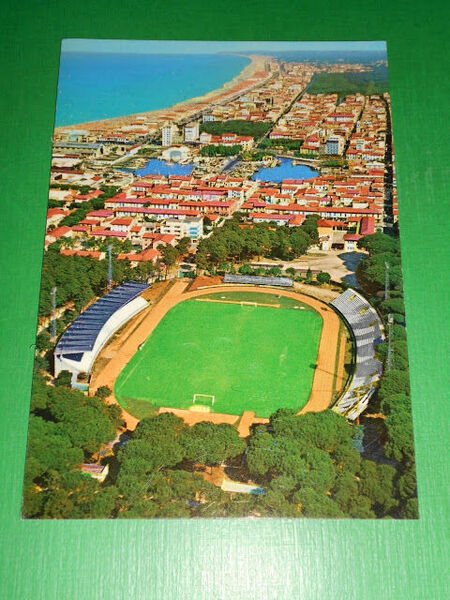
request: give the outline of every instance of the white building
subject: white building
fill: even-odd
[[[175,143],[177,134],[178,134],[178,129],[176,125],[172,122],[168,122],[163,125],[161,130],[162,140],[162,146],[169,146]]]
[[[199,123],[194,121],[185,125],[184,130],[184,141],[187,142],[194,142],[198,140],[199,136]]]
[[[162,156],[163,160],[174,162],[185,162],[189,160],[190,156],[190,150],[187,146],[179,145],[181,146],[171,146],[167,148],[162,152]]]
[[[212,136],[210,133],[206,132],[202,132],[199,137],[199,140],[201,144],[209,144],[212,138]]]
[[[337,135],[328,138],[325,144],[325,153],[329,155],[341,155],[344,150],[345,141],[343,137]]]
[[[189,217],[191,218],[177,219],[167,219],[161,226],[160,230],[162,234],[174,235],[178,240],[184,237],[190,237],[194,242],[203,236],[203,217]]]
[[[325,143],[325,154],[338,155],[343,154],[345,145],[345,140],[342,136],[338,135],[334,135],[329,137]]]

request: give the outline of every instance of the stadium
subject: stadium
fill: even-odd
[[[128,429],[133,429],[141,418],[157,412],[173,412],[190,424],[202,421],[233,424],[244,437],[253,424],[267,422],[269,416],[279,408],[288,408],[300,413],[321,411],[330,408],[352,420],[356,419],[367,406],[381,376],[382,368],[375,355],[376,344],[383,340],[382,325],[377,313],[359,293],[350,289],[326,301],[294,290],[291,279],[226,276],[223,281],[195,282],[180,279],[165,283],[164,292],[151,301],[143,299],[145,284],[128,283],[118,287],[83,313],[62,336],[55,350],[55,368],[71,370],[75,384],[80,372],[88,373],[90,394],[105,385],[113,390],[111,401],[120,403]]]

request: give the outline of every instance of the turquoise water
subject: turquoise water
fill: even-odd
[[[162,55],[87,53],[66,52],[61,54],[55,125],[59,126],[79,124],[92,121],[170,107],[174,104],[203,94],[218,88],[235,77],[251,61],[247,58],[234,55]]]
[[[253,180],[278,183],[285,179],[308,179],[316,177],[319,173],[315,170],[305,165],[293,165],[292,159],[282,158],[281,157],[279,165],[275,167],[263,168],[254,173],[252,177]]]
[[[152,159],[143,167],[132,172],[134,172],[138,176],[143,176],[153,174],[168,176],[171,175],[191,175],[193,168],[193,163],[183,164],[171,163],[156,159]]]

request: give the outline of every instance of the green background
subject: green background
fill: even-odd
[[[448,216],[450,208],[447,186],[449,157],[448,130],[448,2],[366,1],[293,1],[231,0],[227,2],[106,0],[66,2],[53,0],[9,1],[2,7],[0,60],[4,81],[0,95],[1,167],[1,342],[0,346],[2,419],[1,450],[0,598],[7,600],[176,599],[302,600],[401,599],[434,600],[448,597],[448,440],[449,387]],[[307,521],[271,520],[88,522],[24,522],[19,517],[43,237],[60,40],[64,37],[159,39],[388,40],[400,203],[421,519],[417,521]]]

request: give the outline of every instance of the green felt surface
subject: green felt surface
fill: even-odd
[[[301,410],[310,395],[321,329],[321,316],[314,311],[191,300],[183,302],[171,309],[147,340],[121,372],[115,384],[115,396],[130,414],[135,414],[133,399],[145,400],[156,406],[187,409],[193,405],[194,394],[213,395],[214,399],[213,412],[240,415],[246,410],[254,411],[258,417],[268,417],[280,407]],[[259,294],[261,303],[271,296]]]
[[[24,0],[20,3],[8,0],[2,6],[1,69],[4,80],[0,100],[2,190],[0,295],[1,299],[1,374],[0,597],[9,600],[179,600],[233,599],[246,600],[439,600],[448,598],[449,363],[448,240],[449,91],[448,86],[448,1],[421,2],[381,0],[335,2],[322,0],[262,2],[257,0],[219,2],[168,0],[79,2]],[[45,219],[60,42],[62,37],[311,40],[387,39],[388,45],[400,207],[420,509],[419,521],[302,521],[272,520],[89,522],[21,521],[20,511],[32,364]]]

